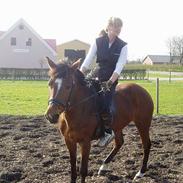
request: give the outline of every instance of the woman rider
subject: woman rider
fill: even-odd
[[[104,110],[101,116],[104,123],[105,130],[105,134],[98,143],[99,146],[105,146],[112,141],[114,137],[114,133],[112,129],[111,130],[112,114],[111,107],[112,103],[112,99],[115,91],[115,88],[118,82],[118,79],[122,71],[127,59],[127,43],[122,40],[118,37],[121,31],[123,24],[122,20],[117,17],[111,17],[108,22],[105,32],[103,29],[100,35],[91,46],[87,55],[80,68],[80,70],[84,75],[88,71],[95,60],[96,55],[96,60],[97,66],[94,70],[94,75],[98,77],[99,81],[102,82],[102,86],[105,90],[104,95]]]

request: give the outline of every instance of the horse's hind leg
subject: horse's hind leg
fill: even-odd
[[[135,124],[137,127],[140,134],[143,146],[144,151],[143,155],[143,159],[142,166],[140,170],[136,175],[134,179],[143,177],[147,169],[147,164],[149,156],[151,145],[150,137],[149,135],[149,131],[151,120],[149,120],[142,123],[137,123]]]
[[[124,141],[123,135],[121,131],[117,132],[115,134],[115,147],[113,149],[104,161],[98,172],[98,175],[102,175],[107,169],[107,164],[110,163],[110,162],[114,157],[117,153],[121,147],[123,145]]]

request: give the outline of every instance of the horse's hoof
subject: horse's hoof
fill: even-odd
[[[99,176],[103,176],[104,175],[106,171],[104,170],[99,170],[98,173]]]
[[[133,180],[134,181],[141,178],[145,175],[145,173],[141,173],[141,171],[139,171],[135,176]]]
[[[98,175],[103,175],[107,172],[111,170],[106,166],[108,165],[104,164],[99,168]]]

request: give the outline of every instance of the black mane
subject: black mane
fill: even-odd
[[[78,69],[74,71],[75,70],[72,70],[71,64],[65,61],[62,61],[58,63],[55,70],[50,70],[49,73],[50,76],[55,76],[61,78],[63,78],[67,76],[70,72],[74,72],[74,76],[75,76],[80,85],[85,86],[88,88],[90,88],[92,90],[95,88],[96,91],[99,91],[100,89],[100,82],[94,78],[89,78],[85,77],[83,73]]]

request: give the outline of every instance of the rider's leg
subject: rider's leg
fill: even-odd
[[[103,147],[109,144],[114,138],[114,133],[111,127],[111,124],[113,120],[112,117],[112,113],[111,108],[113,95],[115,90],[115,87],[113,87],[112,86],[111,91],[106,92],[104,95],[104,109],[101,115],[102,120],[104,124],[105,132],[104,136],[102,137],[98,143],[99,146]]]

